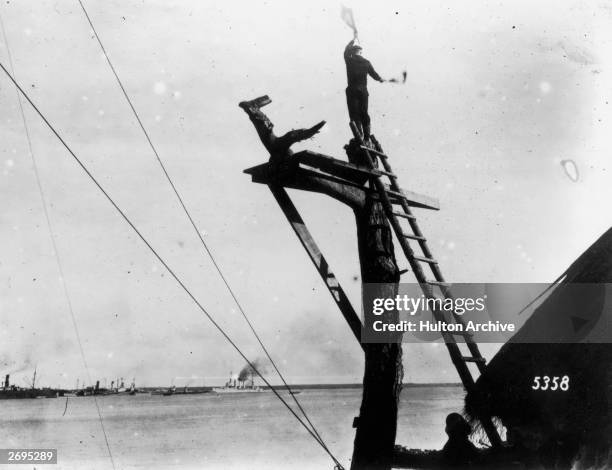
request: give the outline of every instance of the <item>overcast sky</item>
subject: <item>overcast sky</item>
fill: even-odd
[[[374,131],[387,152],[404,188],[440,198],[441,212],[418,211],[424,229],[448,279],[457,282],[544,282],[554,280],[581,251],[612,224],[605,204],[610,200],[611,44],[612,5],[604,1],[488,1],[352,2],[364,52],[381,75],[391,77],[408,70],[406,85],[370,84],[370,106]],[[252,183],[241,171],[268,158],[238,101],[268,94],[274,102],[265,109],[280,132],[326,119],[322,134],[300,146],[339,157],[350,136],[344,97],[345,73],[342,52],[352,33],[340,20],[340,4],[332,1],[85,1],[90,15],[140,115],[204,236],[275,359],[291,381],[361,381],[362,353],[266,187]],[[27,105],[26,116],[80,336],[92,378],[135,377],[139,385],[178,383],[213,384],[244,364],[124,223]],[[18,80],[77,153],[201,301],[253,359],[261,355],[179,207],[125,101],[76,0],[27,2],[11,0],[0,5]],[[14,90],[5,76],[0,77],[0,201],[0,354],[2,373],[11,372],[19,385],[37,364],[42,384],[71,386],[86,375],[62,288]],[[348,208],[317,194],[295,194],[295,199],[338,277],[356,302],[360,293],[354,221]],[[406,345],[405,376],[410,381],[457,381],[457,376],[446,354],[440,347]],[[572,158],[579,169],[579,182],[572,182],[560,163]],[[7,47],[1,45],[0,60],[7,66]]]

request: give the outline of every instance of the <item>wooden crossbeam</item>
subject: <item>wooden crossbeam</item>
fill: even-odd
[[[349,179],[356,177],[360,178],[364,177],[381,176],[384,174],[376,169],[371,169],[364,166],[360,166],[322,154],[314,152],[308,150],[304,150],[291,156],[291,160],[296,160],[300,163],[331,173],[335,175]]]
[[[326,260],[285,189],[282,187],[274,185],[268,185],[271,191],[300,241],[324,282],[358,342],[363,350],[364,346],[361,342],[361,335],[362,323],[339,282],[330,268]]]
[[[378,177],[384,174],[374,169],[370,170],[365,167],[356,165],[318,153],[305,151],[292,155],[286,165],[273,164],[268,162],[246,169],[244,173],[251,175],[253,182],[264,184],[274,184],[278,182],[278,176],[290,171],[297,176],[301,170],[311,170],[315,169],[334,178],[339,178],[345,181],[347,185],[356,186],[355,180],[363,179],[364,175]],[[409,206],[419,208],[434,210],[440,210],[439,201],[435,198],[403,189],[395,193],[404,197]],[[371,189],[358,184],[366,193]],[[390,190],[392,188],[385,186]]]

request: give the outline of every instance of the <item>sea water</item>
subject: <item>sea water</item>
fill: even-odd
[[[169,396],[151,395],[82,397],[1,401],[0,448],[58,448],[58,465],[36,466],[43,469],[113,469],[108,448],[110,448],[116,469],[315,469],[334,468],[331,459],[271,392],[263,393],[179,395]],[[398,425],[397,443],[412,448],[441,448],[445,440],[444,419],[448,413],[462,410],[464,393],[460,386],[428,386],[424,387],[405,387],[402,393]],[[354,434],[353,419],[358,413],[362,393],[360,389],[321,389],[302,391],[297,397],[327,445],[345,467],[349,466]],[[291,397],[284,391],[283,396],[291,402]]]

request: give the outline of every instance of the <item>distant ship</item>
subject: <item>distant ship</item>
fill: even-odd
[[[170,396],[175,394],[176,390],[176,386],[172,385],[170,388],[166,389],[158,389],[151,392],[151,395],[157,395]]]
[[[252,372],[249,371],[245,378],[242,374],[236,378],[232,376],[232,372],[228,380],[223,387],[215,387],[212,391],[220,394],[227,393],[257,393],[266,391],[255,385]]]
[[[133,378],[130,386],[128,389],[125,385],[123,377],[119,378],[121,379],[116,379],[116,382],[111,380],[111,386],[109,390],[104,389],[104,394],[122,394],[135,395],[138,391],[135,385],[135,378]]]
[[[16,399],[39,398],[54,398],[60,396],[64,396],[64,390],[54,389],[46,387],[41,389],[35,387],[36,379],[36,370],[35,368],[31,386],[32,387],[26,388],[20,387],[10,384],[10,376],[8,373],[5,377],[4,383],[0,389],[0,399]]]
[[[119,378],[121,379],[117,379],[116,384],[117,384],[116,388],[113,389],[113,382],[111,382],[111,390],[115,393],[124,393],[132,391],[126,387],[124,381],[123,377]],[[135,379],[133,379],[132,384],[132,388],[136,387],[135,386]]]
[[[212,388],[203,386],[190,387],[186,385],[179,389],[177,389],[175,385],[172,385],[171,388],[165,390],[163,389],[158,389],[151,392],[152,395],[161,395],[165,396],[178,395],[198,395],[212,392]]]
[[[134,395],[138,392],[137,391],[135,384],[135,378],[133,378],[129,388],[126,388],[123,383],[123,379],[121,384],[122,386],[118,391],[118,393],[125,393],[129,395]]]
[[[37,391],[33,388],[24,388],[15,386],[10,384],[10,376],[8,373],[5,377],[4,385],[0,391],[0,399],[14,399],[33,398],[37,398]]]

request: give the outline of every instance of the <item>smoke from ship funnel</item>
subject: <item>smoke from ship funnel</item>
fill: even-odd
[[[267,363],[266,359],[259,358],[251,362],[252,366],[247,364],[243,367],[238,375],[238,381],[243,382],[249,379],[257,374],[253,368],[253,367],[257,369],[261,374],[264,374],[267,368]]]

